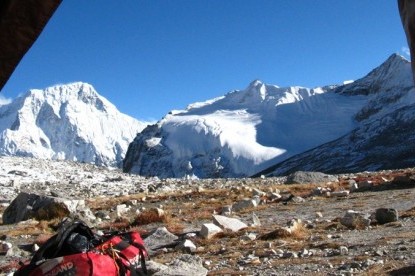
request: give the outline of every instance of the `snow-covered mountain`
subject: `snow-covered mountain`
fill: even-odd
[[[78,82],[65,85],[58,85],[42,90],[31,90],[24,95],[19,97],[9,104],[0,106],[0,155],[6,155],[27,156],[45,159],[61,159],[92,163],[108,166],[120,166],[124,157],[129,144],[138,132],[144,128],[146,124],[119,112],[114,105],[97,93],[91,85],[84,83]]]
[[[124,163],[124,171],[147,176],[172,177],[194,176],[206,178],[211,177],[234,177],[249,176],[291,157],[348,134],[357,128],[384,117],[398,109],[413,105],[415,101],[414,93],[408,93],[413,88],[409,61],[397,55],[392,55],[387,61],[360,80],[341,86],[328,86],[311,89],[300,87],[281,87],[265,84],[259,81],[254,81],[244,90],[230,92],[224,96],[204,102],[190,105],[184,110],[171,112],[156,124],[143,130],[130,145]]]
[[[331,142],[324,144],[274,165],[257,174],[276,175],[284,175],[298,170],[309,171],[320,171],[330,173],[340,173],[402,168],[415,166],[415,90],[412,83],[410,63],[399,56],[394,55],[381,66],[377,68],[361,79],[351,84],[339,87],[332,92],[347,95],[367,95],[368,101],[353,117],[358,123],[355,129],[343,136]]]

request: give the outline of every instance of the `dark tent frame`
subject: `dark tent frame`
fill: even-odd
[[[1,0],[0,3],[0,91],[8,80],[20,61],[33,44],[40,34],[53,14],[60,4],[62,0]]]

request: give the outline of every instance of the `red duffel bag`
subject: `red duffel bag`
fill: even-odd
[[[148,256],[143,240],[138,232],[111,233],[100,236],[94,234],[90,228],[83,222],[78,220],[78,221],[63,223],[57,234],[52,237],[43,245],[39,249],[33,257],[30,263],[22,266],[14,275],[53,276],[57,275],[61,276],[78,275],[124,275],[131,276],[147,274],[145,260]]]

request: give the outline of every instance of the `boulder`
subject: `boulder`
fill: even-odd
[[[55,218],[62,218],[68,216],[91,220],[96,218],[95,217],[86,205],[84,200],[60,198],[59,197],[43,196],[22,192],[11,202],[11,203],[5,210],[3,214],[3,224],[11,224],[30,219],[45,220],[49,220]],[[87,218],[80,217],[80,213],[86,214]]]
[[[340,223],[345,226],[349,228],[354,229],[364,228],[370,225],[371,221],[368,217],[367,219],[364,214],[352,210],[348,210],[345,215],[345,216],[340,219]]]
[[[177,242],[178,238],[179,237],[175,235],[170,232],[164,227],[160,227],[153,231],[146,239],[145,237],[144,242],[146,246],[150,256],[155,254],[157,250],[162,248],[165,246],[169,246]]]
[[[381,224],[398,221],[398,213],[396,209],[390,208],[380,208],[376,210],[375,217],[378,223]]]
[[[360,191],[364,191],[372,189],[373,185],[374,186],[372,181],[368,180],[364,180],[366,181],[361,181],[357,183],[358,190]]]
[[[288,176],[286,181],[285,184],[315,184],[333,182],[338,182],[338,178],[335,176],[326,174],[319,172],[312,172],[298,171],[293,173]]]

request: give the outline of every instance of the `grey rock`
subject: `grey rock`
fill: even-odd
[[[20,221],[27,220],[32,218],[41,219],[50,219],[68,216],[79,216],[79,212],[82,211],[86,212],[89,210],[86,206],[84,200],[69,199],[45,196],[43,196],[21,192],[11,203],[6,209],[3,214],[3,224],[9,224],[16,223]],[[89,218],[95,218],[91,212],[88,212]]]
[[[349,210],[345,215],[345,216],[340,219],[340,223],[345,226],[352,229],[360,228],[369,226],[371,221],[370,219],[366,218],[365,217],[362,213],[353,211],[354,210]]]
[[[108,220],[110,219],[110,217],[107,211],[100,210],[96,212],[95,215],[96,217],[101,219]]]
[[[361,181],[357,183],[358,189],[359,190],[370,190],[373,186],[373,182],[368,180],[364,180],[366,181]]]
[[[252,208],[256,208],[258,205],[257,201],[254,199],[244,199],[236,203],[232,206],[232,209],[237,212],[243,210],[243,209]]]
[[[151,261],[146,261],[146,266],[148,274],[148,275],[152,275],[156,274],[156,273],[167,269],[169,267],[167,266],[156,262],[149,260]]]
[[[398,221],[398,212],[396,209],[390,208],[379,208],[378,210],[377,208],[375,215],[376,219],[379,224],[384,224],[386,223]]]
[[[312,172],[298,171],[293,173],[288,176],[285,184],[308,184],[312,183],[317,184],[321,183],[334,182],[338,182],[338,178],[335,176],[326,174],[319,172]]]
[[[349,190],[344,190],[342,191],[338,191],[328,192],[326,193],[327,197],[345,197],[349,196],[350,192]]]
[[[296,203],[304,203],[305,201],[305,199],[301,197],[297,196],[294,196],[292,199],[293,202]]]
[[[230,205],[222,207],[221,211],[221,215],[228,216],[232,214],[232,207],[233,206]]]
[[[286,252],[285,251],[282,257],[283,258],[298,258],[298,257],[297,253],[289,251]]]
[[[165,246],[170,245],[176,243],[178,237],[170,232],[164,227],[160,227],[151,233],[148,237],[144,239],[144,242],[149,252],[150,256],[155,254],[157,250],[164,247]]]
[[[186,276],[203,276],[207,275],[208,271],[207,269],[203,267],[202,260],[200,257],[186,254],[181,256],[180,256],[170,264],[164,269],[154,274],[156,276],[179,276],[177,275]]]
[[[251,225],[249,225],[253,227],[257,227],[261,226],[261,222],[258,216],[254,213],[252,213],[252,221],[253,221]]]
[[[349,187],[350,192],[352,192],[356,191],[359,187],[356,181],[352,179],[351,179],[348,181]]]

